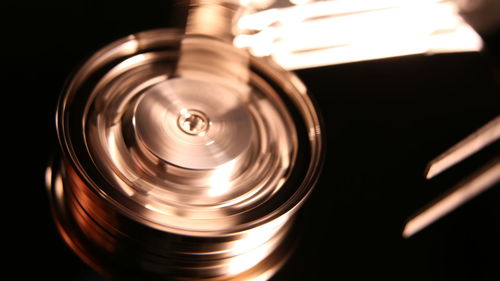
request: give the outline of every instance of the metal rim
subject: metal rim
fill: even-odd
[[[298,78],[266,60],[251,58],[249,63],[251,98],[264,100],[263,104],[255,106],[245,115],[238,111],[231,116],[248,128],[249,123],[240,122],[251,116],[252,130],[258,134],[243,135],[242,143],[236,143],[237,153],[228,158],[238,167],[248,168],[261,157],[265,157],[265,149],[257,156],[240,162],[253,152],[279,139],[287,139],[281,146],[283,152],[277,161],[281,170],[264,171],[273,179],[257,200],[249,196],[255,205],[245,206],[246,201],[235,202],[246,208],[244,212],[207,217],[206,212],[214,202],[205,201],[187,206],[201,208],[205,224],[192,224],[198,218],[175,214],[166,220],[162,213],[143,205],[130,203],[141,202],[116,185],[131,179],[122,173],[134,167],[119,167],[113,162],[101,162],[100,156],[111,155],[110,151],[88,147],[108,138],[112,130],[96,130],[103,124],[114,124],[114,119],[100,119],[92,112],[109,112],[108,104],[114,109],[122,108],[122,101],[107,99],[121,84],[107,83],[117,77],[126,82],[126,88],[141,94],[125,99],[130,109],[120,114],[119,138],[136,137],[133,142],[123,142],[116,146],[140,148],[136,143],[144,142],[140,157],[147,159],[161,158],[162,165],[168,165],[166,171],[175,173],[182,171],[188,181],[213,173],[227,164],[224,159],[218,162],[206,161],[193,168],[190,162],[161,152],[146,131],[136,130],[135,126],[155,126],[153,132],[161,132],[163,123],[153,119],[165,114],[150,114],[147,109],[156,106],[156,100],[166,98],[175,99],[179,94],[172,96],[168,89],[181,90],[186,81],[202,90],[207,86],[181,78],[161,77],[142,77],[150,70],[168,72],[177,55],[182,34],[176,30],[160,29],[136,34],[112,43],[91,57],[73,76],[61,97],[57,113],[57,130],[62,153],[62,166],[54,175],[60,178],[60,187],[52,187],[53,203],[60,230],[67,242],[85,260],[99,260],[98,256],[104,256],[101,262],[116,259],[139,272],[149,272],[157,277],[167,274],[181,278],[215,278],[219,280],[259,274],[256,268],[268,277],[279,268],[278,252],[283,253],[283,242],[287,237],[296,212],[311,192],[321,169],[323,153],[323,137],[317,112],[304,87]],[[169,133],[174,130],[187,140],[208,138],[219,125],[216,117],[202,106],[198,107],[189,105],[176,110],[180,114],[168,117]],[[140,71],[132,73],[147,85],[131,85],[126,71],[113,75],[114,70],[127,68]],[[121,256],[115,251],[122,248],[142,256],[147,266]],[[105,273],[119,276],[120,265],[108,270],[91,261],[92,266]],[[256,115],[264,104],[270,120],[278,120],[275,124]],[[146,61],[147,68],[141,70],[137,61]],[[264,125],[275,130],[271,133],[258,128]],[[184,204],[183,200],[168,204],[175,206]],[[266,260],[272,260],[267,268],[261,264]],[[151,68],[156,59],[161,58],[158,65]],[[168,173],[159,179],[170,180]],[[229,95],[225,103],[233,104]],[[250,177],[254,176],[260,173],[246,173]],[[167,112],[164,106],[160,106],[161,112]],[[237,193],[228,193],[229,199]],[[276,115],[283,110],[286,114]],[[289,137],[282,132],[292,133]]]
[[[304,178],[294,194],[279,207],[257,221],[253,221],[246,223],[233,231],[242,231],[265,223],[287,213],[292,213],[307,197],[318,176],[321,164],[322,148],[322,138],[319,120],[314,106],[307,95],[305,87],[296,76],[290,73],[282,70],[271,62],[263,59],[252,58],[251,65],[269,77],[282,88],[288,91],[287,95],[298,108],[306,124],[311,148],[310,157],[310,163]],[[118,206],[120,205],[107,195],[102,193],[86,173],[72,146],[72,139],[67,133],[67,112],[68,100],[71,96],[72,90],[80,85],[74,81],[85,79],[90,73],[93,64],[104,64],[106,60],[110,61],[120,56],[135,54],[143,48],[153,47],[158,43],[163,44],[167,42],[171,47],[175,47],[178,43],[180,36],[178,32],[164,29],[143,32],[117,41],[107,46],[90,58],[74,76],[73,80],[68,85],[65,92],[70,94],[63,95],[60,101],[57,120],[58,136],[65,155],[71,159],[70,164],[74,165],[79,174],[85,178],[89,185],[96,192],[114,204],[124,214],[132,215]],[[209,231],[199,233],[203,236],[209,236],[215,234]],[[161,36],[162,40],[153,39]],[[165,229],[163,226],[158,228]]]

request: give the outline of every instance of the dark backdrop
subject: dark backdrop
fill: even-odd
[[[492,156],[498,154],[498,148],[493,147],[432,181],[424,181],[423,172],[428,161],[500,113],[499,63],[494,61],[496,35],[487,39],[492,53],[415,56],[304,70],[298,72],[318,103],[325,122],[328,143],[325,168],[317,187],[300,216],[302,235],[298,248],[287,265],[272,280],[371,280],[375,279],[424,280],[500,280],[500,189],[496,186],[409,240],[403,239],[401,233],[405,220],[433,198],[452,186]],[[58,235],[51,219],[44,184],[44,168],[57,146],[53,119],[58,95],[67,77],[85,58],[104,45],[123,36],[146,29],[170,26],[176,21],[170,1],[148,1],[129,3],[122,1],[68,1],[61,3],[42,1],[1,2],[0,6],[2,15],[1,88],[3,156],[3,195],[4,244],[7,268],[14,271],[14,280],[98,280],[96,276],[68,250]]]

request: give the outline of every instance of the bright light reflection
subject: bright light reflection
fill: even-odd
[[[312,2],[312,0],[290,0],[290,4],[291,3],[295,5],[301,5],[306,4]]]
[[[268,223],[253,230],[243,239],[239,240],[233,245],[232,252],[237,255],[231,259],[228,269],[230,274],[237,274],[249,269],[256,265],[269,255],[274,249],[274,243],[269,241],[281,230],[283,226],[288,220],[290,216],[284,215]]]
[[[208,191],[208,195],[212,197],[219,196],[225,194],[230,190],[231,184],[231,177],[234,166],[236,162],[234,160],[229,162],[222,165],[215,170],[214,171],[209,180],[209,185],[210,187]]]
[[[57,174],[55,178],[54,187],[53,187],[54,189],[56,198],[61,199],[63,198],[64,194],[64,186],[63,182],[62,177],[60,174]]]
[[[245,271],[251,268],[257,264],[265,258],[269,253],[269,245],[264,245],[249,252],[239,256],[237,256],[231,259],[228,268],[228,273],[231,275],[240,273]]]
[[[244,239],[241,239],[234,242],[231,249],[232,254],[239,255],[251,251],[255,248],[263,244],[269,240],[281,230],[285,222],[287,222],[288,216],[282,216],[273,221],[272,221],[257,228],[247,234]]]
[[[482,41],[475,31],[458,15],[458,9],[455,2],[434,0],[382,0],[378,1],[358,0],[339,0],[335,1],[323,1],[287,8],[267,10],[243,17],[238,25],[242,30],[242,35],[236,37],[234,41],[235,46],[249,49],[254,56],[272,56],[279,64],[288,69],[295,69],[414,54],[431,53],[477,51],[482,48]]]
[[[48,166],[45,172],[45,181],[46,187],[50,189],[52,186],[52,167],[50,166]]]

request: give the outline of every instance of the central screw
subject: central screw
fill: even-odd
[[[207,116],[203,113],[197,110],[189,110],[183,109],[179,114],[177,122],[179,128],[185,133],[191,135],[197,135],[201,136],[205,135],[208,129],[209,125],[209,121]]]

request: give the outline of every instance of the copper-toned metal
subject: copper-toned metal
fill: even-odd
[[[49,170],[49,189],[58,226],[67,243],[89,264],[111,279],[126,280],[238,280],[267,279],[282,265],[289,248],[286,242],[296,212],[310,193],[319,174],[323,142],[318,115],[304,87],[296,77],[266,60],[253,58],[225,43],[208,37],[185,35],[175,30],[162,29],[139,33],[117,41],[97,52],[72,77],[61,99],[57,113],[57,126],[62,155]]]
[[[500,181],[500,158],[495,160],[486,167],[477,172],[467,179],[462,182],[441,198],[431,204],[407,223],[403,231],[403,237],[408,238],[433,223],[478,195],[492,187]]]
[[[426,179],[434,178],[433,177],[468,157],[499,139],[500,139],[500,115],[476,131],[431,161],[428,166],[426,173]]]
[[[500,182],[500,158],[496,157],[492,162],[480,169],[453,188],[446,194],[432,203],[408,221],[405,226],[402,235],[407,238],[415,234],[475,197]],[[467,158],[496,141],[500,138],[500,115],[440,155],[429,163],[426,173],[426,179],[432,178]]]

